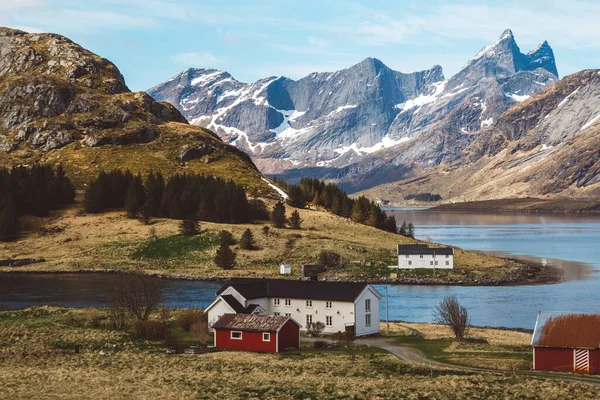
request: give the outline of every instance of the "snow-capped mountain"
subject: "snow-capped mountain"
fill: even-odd
[[[213,130],[226,141],[247,151],[264,173],[293,174],[295,169],[309,167],[312,175],[326,178],[364,181],[359,187],[348,186],[351,190],[380,183],[382,178],[372,180],[363,178],[383,162],[406,169],[418,165],[429,166],[438,164],[462,151],[480,130],[493,124],[496,118],[509,107],[552,84],[558,79],[552,50],[546,41],[527,54],[521,53],[510,30],[506,30],[495,43],[482,49],[457,74],[446,80],[439,65],[424,71],[406,74],[392,70],[377,59],[368,58],[350,68],[330,73],[313,73],[297,81],[283,77],[269,77],[250,84],[241,83],[226,72],[206,69],[190,69],[147,91],[156,99],[174,104],[190,122]]]

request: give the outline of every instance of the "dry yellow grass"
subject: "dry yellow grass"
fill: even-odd
[[[347,267],[345,271],[334,273],[349,276],[388,274],[387,266],[395,261],[395,250],[398,243],[414,243],[414,240],[355,223],[327,212],[312,210],[299,210],[303,222],[301,230],[277,229],[271,227],[268,237],[262,233],[263,224],[242,224],[238,225],[201,222],[202,228],[207,229],[214,234],[223,229],[231,231],[238,239],[246,228],[250,228],[254,233],[259,250],[250,251],[234,248],[238,253],[236,269],[229,271],[221,270],[212,262],[217,246],[162,260],[134,259],[132,255],[150,241],[150,230],[154,229],[160,238],[177,235],[179,221],[157,218],[150,227],[135,220],[126,218],[123,212],[112,212],[96,215],[79,215],[77,205],[70,209],[54,213],[52,217],[43,219],[29,217],[24,220],[25,234],[18,242],[2,244],[0,248],[0,259],[27,258],[45,258],[46,262],[18,268],[0,268],[0,270],[55,271],[68,271],[140,268],[146,272],[173,276],[184,275],[200,278],[242,276],[276,276],[282,262],[292,263],[292,276],[299,277],[302,264],[318,262],[318,253],[324,249],[340,252]],[[460,277],[460,271],[476,276],[492,276],[516,269],[499,258],[457,250],[455,263],[457,271],[448,272],[448,276]],[[60,232],[42,235],[38,232],[40,226],[61,228]],[[361,261],[370,262],[372,266],[362,266],[352,263]],[[292,209],[288,207],[287,214],[291,215]]]
[[[300,398],[323,399],[357,398],[372,399],[396,398],[419,399],[496,399],[517,398],[540,399],[559,398],[564,399],[595,398],[600,395],[599,389],[588,385],[556,381],[515,378],[495,373],[476,374],[433,369],[433,377],[429,368],[413,367],[403,363],[391,355],[382,353],[360,353],[352,360],[345,352],[327,351],[319,352],[307,351],[278,354],[258,354],[239,352],[226,352],[201,355],[167,355],[160,349],[121,333],[97,328],[74,327],[66,322],[82,315],[86,311],[44,308],[25,310],[24,312],[0,312],[0,397],[10,399],[44,398],[49,399],[69,398],[84,399],[165,399],[196,398],[243,399],[250,398],[273,399],[295,399]],[[59,349],[61,343],[81,344],[81,353]]]
[[[485,328],[470,328],[468,335],[473,338],[486,340],[490,345],[505,346],[526,346],[530,345],[531,339],[531,334],[523,332],[508,330]],[[394,322],[390,324],[390,333],[404,334],[407,335],[412,332],[416,332],[425,339],[453,339],[453,335],[450,329],[446,326],[438,324],[422,323],[416,323]],[[381,332],[385,331],[385,323],[381,323]]]

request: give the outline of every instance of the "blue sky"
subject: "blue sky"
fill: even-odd
[[[377,57],[392,68],[404,72],[426,69],[436,64],[441,64],[448,78],[482,47],[495,41],[506,27],[512,29],[522,51],[527,52],[542,40],[548,40],[555,52],[560,76],[583,69],[600,67],[600,1],[453,1],[449,0],[393,1],[372,0],[368,1],[305,0],[301,1],[159,0],[0,0],[0,25],[36,32],[53,32],[63,34],[85,47],[113,61],[120,68],[131,90],[144,90],[190,67],[216,68],[228,71],[239,80],[252,81],[264,76],[279,75],[298,78],[315,71],[329,71],[347,67],[367,57]]]

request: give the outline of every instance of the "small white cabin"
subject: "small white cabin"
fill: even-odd
[[[280,275],[290,275],[291,273],[291,265],[289,264],[281,264],[280,267]]]
[[[451,247],[447,247],[431,248],[424,244],[404,245],[397,245],[398,262],[398,266],[390,266],[391,269],[414,269],[418,268],[441,269],[453,269],[454,259],[454,249]]]

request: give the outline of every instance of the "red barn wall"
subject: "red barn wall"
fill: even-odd
[[[230,338],[230,331],[226,330],[216,329],[216,347],[220,349],[237,350],[260,352],[276,352],[276,333],[272,332],[270,337],[270,341],[266,342],[262,340],[262,332],[243,331],[241,340]]]
[[[290,348],[297,349],[299,348],[299,326],[295,323],[289,320],[281,329],[279,333],[279,350],[280,352]]]
[[[543,370],[563,372],[573,372],[573,349],[545,348],[535,348],[535,370]]]
[[[590,350],[590,373],[596,374],[600,374],[600,349],[596,349],[594,350]]]
[[[535,348],[535,370],[545,370],[561,372],[573,372],[574,354],[573,349],[551,348]],[[600,374],[600,349],[593,350],[590,350],[590,373],[596,374]]]

